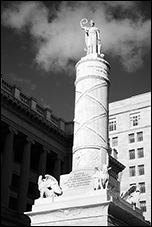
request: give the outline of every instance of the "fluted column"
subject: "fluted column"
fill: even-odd
[[[18,193],[17,206],[17,210],[19,213],[23,213],[26,209],[26,203],[28,188],[29,177],[30,165],[31,146],[33,143],[34,145],[34,140],[30,139],[32,138],[27,137],[24,145],[22,157],[22,161],[21,165],[20,176],[19,189]]]
[[[14,137],[15,133],[17,136],[18,132],[18,131],[12,127],[10,125],[9,130],[9,131],[6,137],[4,146],[2,162],[1,171],[1,204],[6,207],[8,207],[9,199],[9,188],[11,181],[12,172],[13,156],[13,147]]]
[[[61,161],[63,161],[63,158],[61,156],[57,155],[55,160],[54,161],[54,165],[53,174],[55,178],[56,178],[59,183],[60,181],[61,167]]]

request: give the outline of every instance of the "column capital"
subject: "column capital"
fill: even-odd
[[[47,147],[43,146],[43,151],[47,153],[50,153],[50,151]]]
[[[60,161],[64,162],[64,158],[60,155],[57,155],[56,158]]]
[[[32,138],[31,138],[27,136],[26,139],[27,142],[33,144],[34,146],[35,142]]]
[[[18,130],[13,127],[14,126],[9,126],[9,131],[12,133],[17,135],[18,134]]]

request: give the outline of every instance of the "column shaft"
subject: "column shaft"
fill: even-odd
[[[9,127],[9,131],[6,137],[3,153],[2,163],[1,170],[1,204],[6,207],[8,207],[9,199],[9,187],[11,183],[12,170],[13,160],[13,151],[14,133],[18,134],[17,133],[17,131],[11,127]]]
[[[54,164],[53,175],[56,179],[59,183],[60,182],[60,178],[61,168],[61,160],[59,156],[58,155],[54,161]]]
[[[43,177],[46,173],[46,166],[47,158],[47,154],[49,151],[47,148],[43,147],[43,151],[42,149],[40,155],[39,159],[38,170],[38,174],[37,181],[38,179],[38,178],[41,174]],[[38,189],[38,185],[36,185],[35,190],[36,198],[39,198],[40,194],[39,190]]]
[[[76,66],[76,72],[77,72],[75,84],[76,88],[74,127],[73,157],[73,165],[72,169],[74,170],[86,167],[95,167],[97,166],[101,168],[102,164],[107,164],[108,142],[108,97],[109,81],[108,77],[109,73],[109,65],[107,61],[100,57],[96,55],[88,55],[79,61]]]
[[[38,168],[38,175],[45,175],[46,173],[46,166],[47,156],[47,152],[49,152],[49,150],[47,148],[43,147],[43,149],[40,154]]]
[[[23,213],[26,209],[26,204],[28,188],[29,178],[30,162],[31,148],[31,144],[34,142],[28,138],[25,144],[23,149],[22,160],[20,173],[20,177],[19,188],[18,195],[17,206],[17,210],[19,213]]]

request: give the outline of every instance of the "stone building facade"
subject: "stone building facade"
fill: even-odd
[[[71,152],[73,136],[73,122],[66,122],[61,118],[56,117],[51,110],[40,105],[34,98],[30,97],[23,92],[22,92],[20,88],[10,83],[2,75],[1,80],[1,196],[2,216],[1,220],[3,225],[21,225],[27,224],[28,221],[20,221],[24,218],[18,216],[26,211],[30,211],[35,199],[39,197],[39,193],[37,185],[38,176],[40,175],[49,174],[54,176],[59,181],[60,174],[71,172]],[[14,218],[17,213],[18,215]]]
[[[141,190],[140,199],[140,205],[146,220],[151,221],[151,91],[143,94],[138,95],[122,100],[114,102],[109,104],[109,134],[110,146],[117,156],[119,161],[126,166],[120,178],[121,191],[125,191],[130,186],[134,184],[138,186]]]

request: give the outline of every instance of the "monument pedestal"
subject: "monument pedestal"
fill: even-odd
[[[94,191],[75,196],[69,195],[71,196],[63,196],[54,198],[56,199],[52,203],[52,198],[47,198],[35,200],[35,203],[33,207],[32,212],[25,212],[30,217],[32,226],[110,226],[127,226],[125,225],[132,226],[149,226],[143,219],[141,212],[138,208],[133,209],[132,205],[119,198],[109,197],[107,191],[108,190],[100,190]]]
[[[150,226],[144,221],[141,210],[137,208],[133,209],[133,205],[132,205],[120,198],[119,193],[119,184],[116,179],[112,181],[112,176],[110,179],[109,189],[105,189],[101,188],[96,189],[96,180],[93,169],[92,168],[88,169],[83,169],[74,171],[69,174],[61,175],[61,186],[63,190],[63,194],[61,196],[42,198],[37,199],[32,207],[32,212],[26,212],[25,214],[29,216],[31,220],[31,226],[110,226],[123,226],[127,225],[132,226]],[[114,191],[110,189],[114,187]]]

